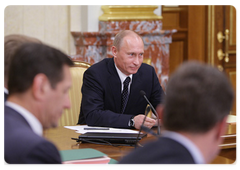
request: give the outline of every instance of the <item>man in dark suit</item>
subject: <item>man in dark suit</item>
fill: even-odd
[[[78,124],[86,124],[92,126],[102,126],[122,128],[135,128],[139,129],[144,119],[144,114],[147,103],[144,98],[140,94],[141,90],[145,91],[147,96],[154,107],[155,107],[159,104],[164,93],[158,79],[153,67],[143,63],[144,45],[140,36],[134,32],[129,30],[125,30],[117,34],[113,43],[112,50],[113,58],[107,58],[92,66],[84,72],[82,91],[82,101]],[[144,125],[150,128],[156,123],[156,120],[148,117],[145,121]],[[125,79],[127,83],[125,85]]]
[[[171,76],[167,86],[166,94],[167,94],[163,103],[164,106],[160,105],[157,109],[162,122],[163,128],[162,135],[159,139],[133,151],[119,162],[125,164],[146,164],[150,163],[155,164],[179,164],[210,163],[216,156],[219,150],[219,146],[222,142],[223,138],[221,137],[225,132],[227,124],[226,121],[229,113],[231,109],[234,96],[233,90],[230,83],[225,75],[216,68],[208,65],[201,64],[194,62],[190,62],[184,64]]]
[[[49,128],[58,126],[58,121],[62,114],[63,109],[71,107],[68,95],[68,91],[71,86],[71,76],[69,67],[74,63],[64,54],[58,50],[41,44],[31,43],[20,46],[12,58],[9,71],[9,78],[8,82],[9,94],[8,98],[5,104],[4,117],[4,157],[6,162],[12,164],[20,164],[61,163],[60,155],[57,149],[53,144],[42,137],[43,130]]]
[[[18,48],[25,43],[29,43],[32,42],[37,43],[41,43],[41,41],[35,38],[24,35],[16,34],[12,34],[4,37],[4,101],[6,101],[8,96],[8,85],[9,69],[12,58],[12,57]]]

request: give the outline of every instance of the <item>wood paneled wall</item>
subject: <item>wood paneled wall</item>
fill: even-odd
[[[207,6],[179,6],[175,7],[169,6],[162,6],[163,26],[163,30],[176,29],[177,33],[173,34],[172,39],[172,44],[170,44],[170,58],[169,62],[170,66],[170,70],[169,75],[183,62],[187,60],[196,60],[206,62],[206,23],[207,17],[206,19],[206,14]]]
[[[202,6],[196,5],[194,6],[162,6],[163,26],[163,30],[177,29],[177,33],[174,33],[172,37],[172,42],[170,45],[169,74],[170,76],[177,67],[183,62],[189,60],[195,60],[206,63],[216,66],[220,70],[225,72],[228,76],[236,93],[236,9],[232,6]],[[229,39],[227,40],[224,38],[222,42],[219,42],[217,36],[219,32],[222,32],[224,37],[227,28],[229,31]],[[218,50],[222,50],[224,54],[224,59],[227,49],[229,60],[219,59]],[[230,114],[236,115],[236,101],[235,99],[233,108]]]
[[[188,44],[188,8],[187,6],[183,6],[173,7],[162,6],[163,26],[163,30],[177,29],[177,33],[174,33],[172,37],[172,42],[170,45],[170,51],[169,68],[169,75],[177,68],[179,64],[180,64],[185,60],[187,60],[188,56],[187,48]]]

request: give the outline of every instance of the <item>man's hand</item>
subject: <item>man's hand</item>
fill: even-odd
[[[135,125],[134,125],[136,129],[140,129],[141,126],[144,119],[145,115],[138,115],[133,118],[134,120]],[[156,120],[152,119],[153,118],[146,117],[145,121],[143,125],[149,128],[153,128],[151,127],[154,126],[156,124]]]

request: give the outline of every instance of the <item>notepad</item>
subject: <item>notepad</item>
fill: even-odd
[[[63,150],[60,151],[59,150],[63,165],[64,164],[107,164],[111,162],[112,163],[117,163],[117,161],[113,160],[110,158],[105,154],[97,150],[89,148],[85,148],[83,149]]]

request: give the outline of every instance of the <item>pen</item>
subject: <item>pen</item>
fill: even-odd
[[[109,130],[109,128],[84,128],[84,130]]]

